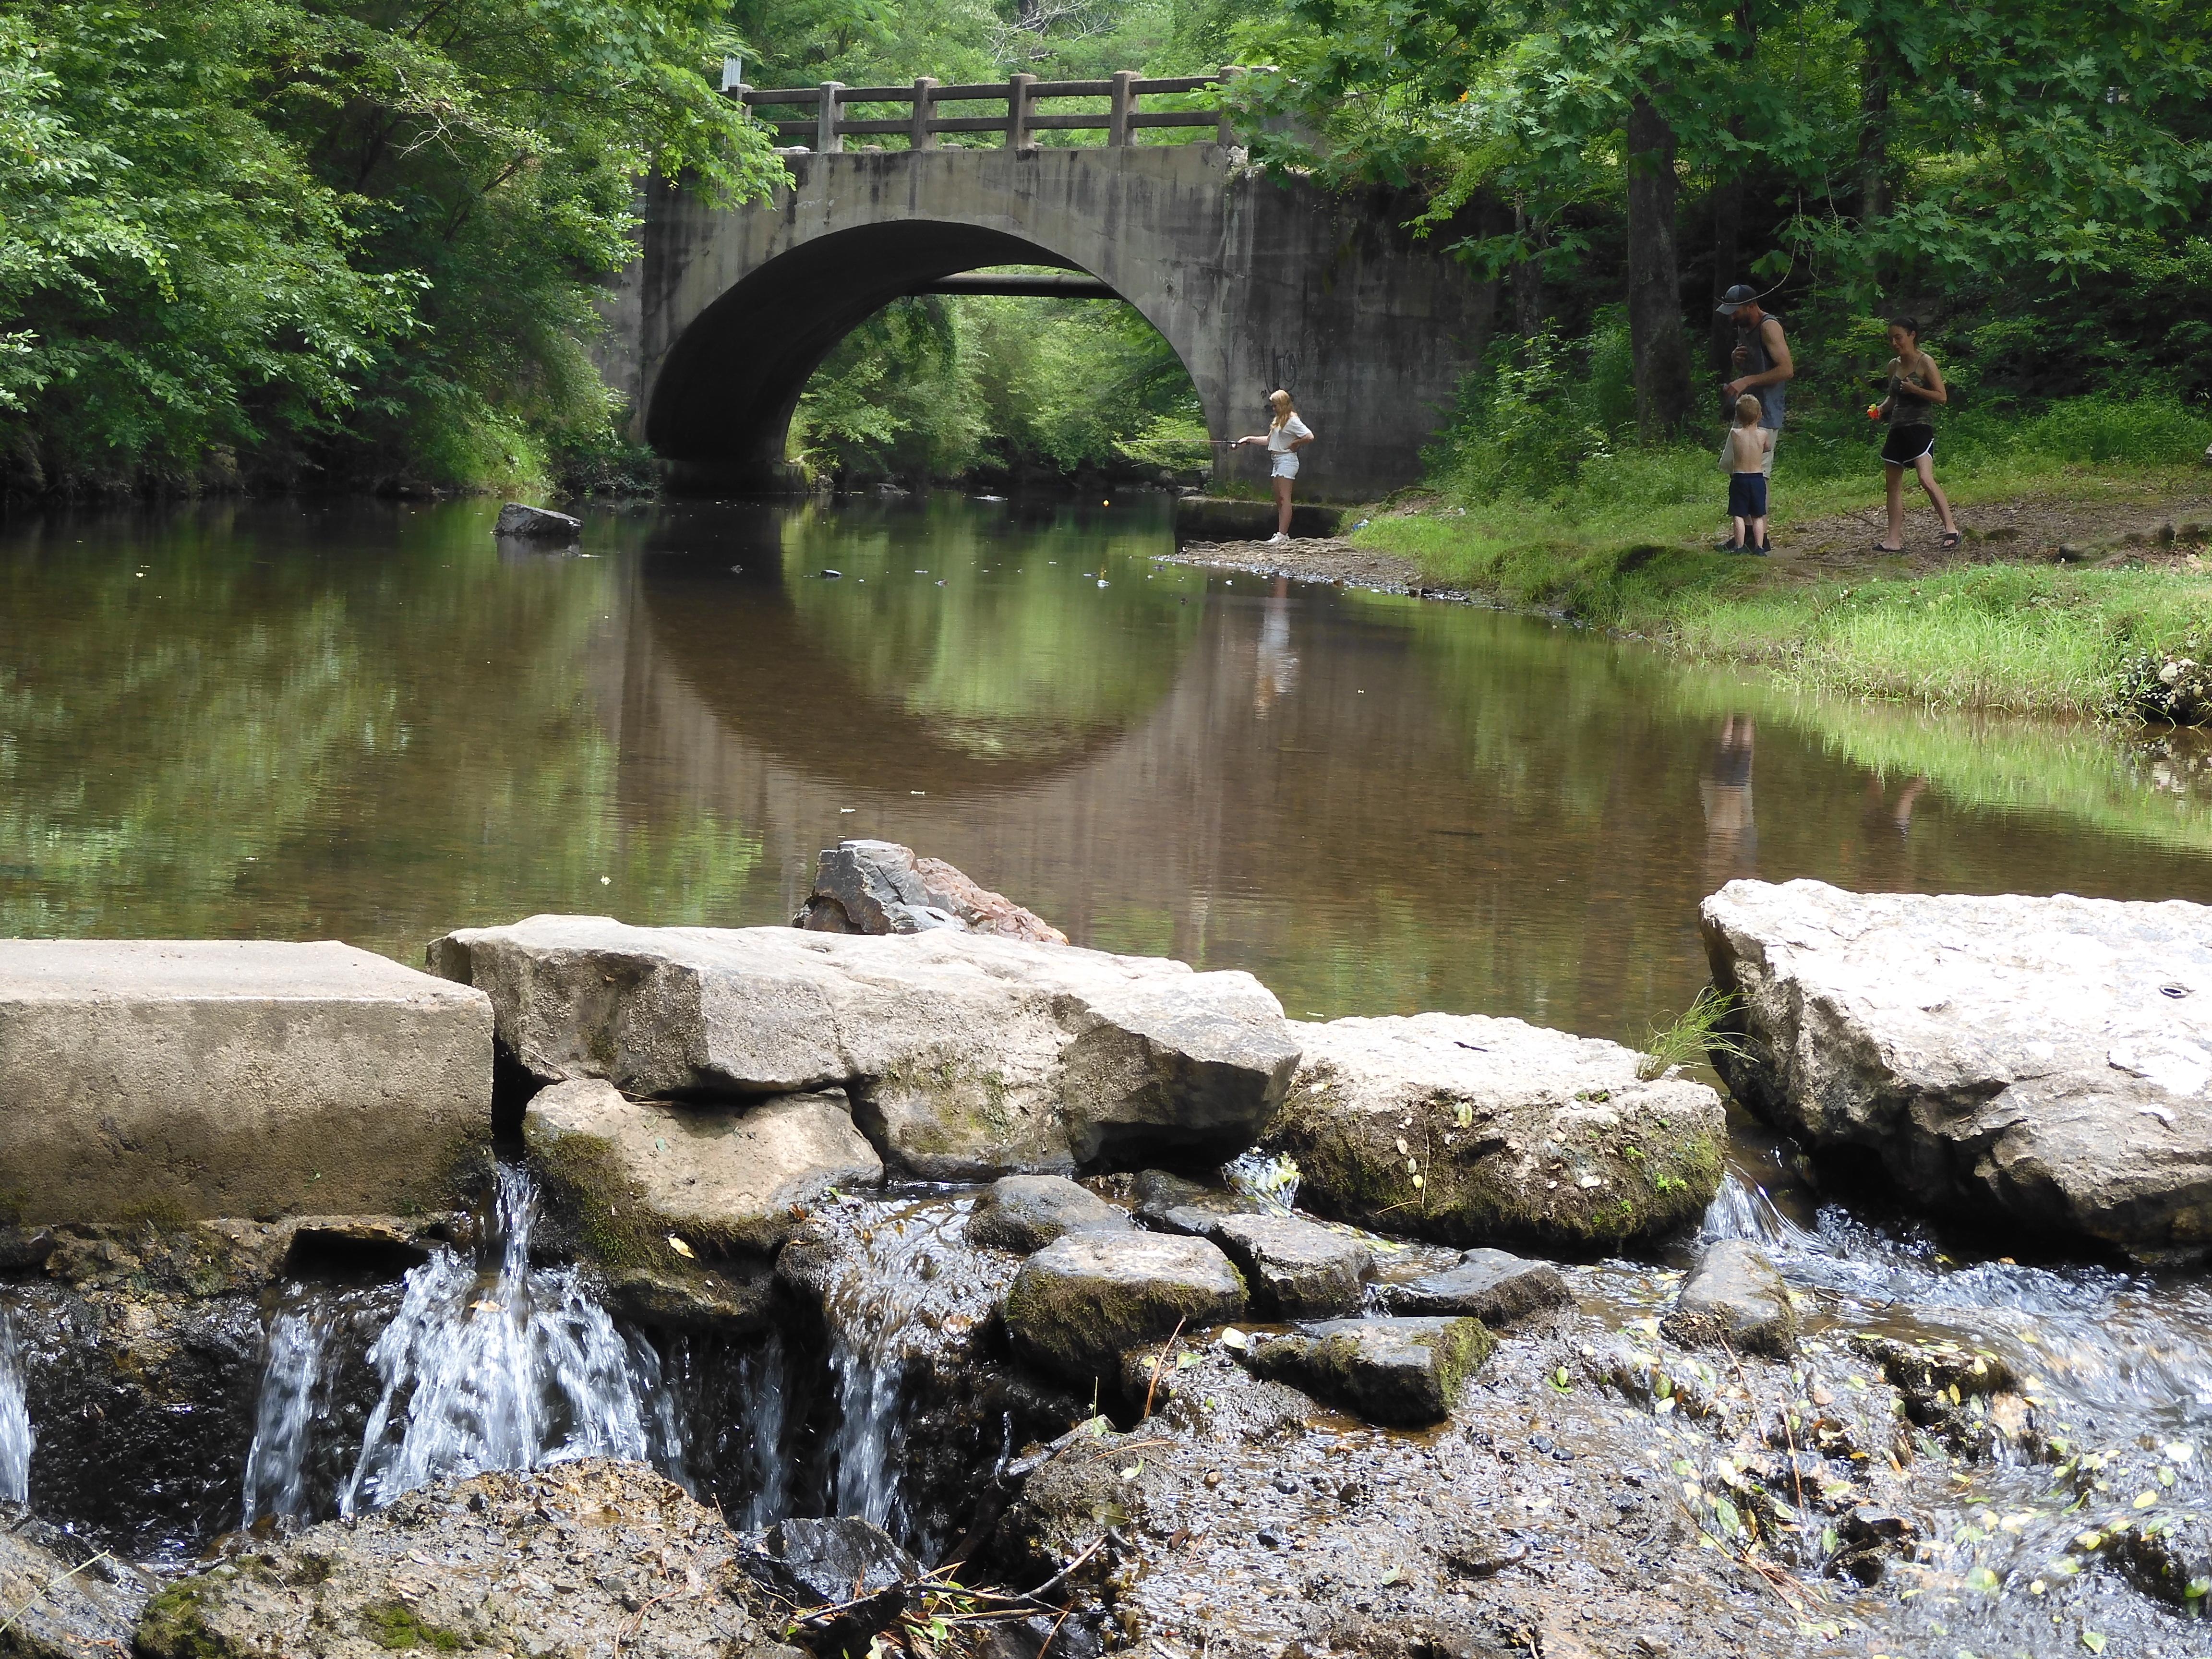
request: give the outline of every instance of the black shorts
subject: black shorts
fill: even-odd
[[[1891,426],[1884,443],[1881,455],[1885,462],[1903,466],[1911,465],[1923,456],[1931,454],[1935,435],[1931,424],[1905,424]]]
[[[1766,516],[1768,508],[1768,480],[1763,474],[1738,472],[1729,475],[1729,516],[1753,519]]]

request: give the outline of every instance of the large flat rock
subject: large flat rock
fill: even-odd
[[[579,1177],[578,1138],[588,1144],[597,1166],[586,1178],[619,1183],[626,1192],[605,1194],[610,1202],[639,1203],[653,1212],[653,1225],[701,1242],[771,1249],[790,1235],[810,1207],[833,1188],[877,1185],[884,1176],[881,1159],[852,1122],[846,1097],[836,1091],[775,1097],[755,1103],[634,1102],[601,1079],[578,1079],[551,1085],[533,1097],[524,1116],[523,1134],[534,1156]]]
[[[1432,1014],[1294,1024],[1304,1052],[1289,1094],[1263,1139],[1267,1149],[1291,1153],[1301,1169],[1301,1203],[1347,1222],[1460,1246],[1520,1242],[1581,1255],[1666,1231],[1700,1215],[1717,1188],[1725,1126],[1720,1098],[1713,1090],[1687,1079],[1638,1079],[1639,1054],[1620,1045],[1540,1028],[1514,1019]]]
[[[1741,994],[1747,1054],[1714,1058],[1737,1097],[1762,1117],[1814,1148],[1873,1155],[1903,1194],[1929,1208],[1965,1209],[2027,1237],[2062,1231],[2147,1255],[2203,1253],[2212,1240],[2212,909],[2178,901],[2154,903],[2053,897],[1859,895],[1803,879],[1781,885],[1735,881],[1703,902],[1703,930],[1717,984]]]
[[[462,1139],[489,1136],[493,1010],[485,995],[337,942],[0,940],[0,1205],[26,1221],[100,1220],[131,1212],[208,1217],[404,1211],[430,1198]]]
[[[753,1095],[842,1088],[857,1121],[886,1157],[925,1179],[975,1179],[1139,1161],[1148,1153],[1226,1154],[1247,1146],[1281,1097],[1297,1060],[1297,1042],[1273,996],[1246,973],[1194,973],[1186,964],[938,929],[909,935],[851,936],[786,929],[637,928],[603,918],[540,915],[509,927],[456,932],[430,946],[433,969],[491,995],[501,1041],[541,1079],[601,1077],[633,1096]]]

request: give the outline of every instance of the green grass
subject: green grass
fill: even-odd
[[[2196,655],[2212,634],[2212,579],[2131,566],[1967,565],[1931,577],[1808,581],[1783,568],[1709,550],[1724,525],[1720,474],[1710,451],[1683,447],[1623,450],[1583,461],[1574,480],[1547,499],[1451,499],[1449,465],[1439,474],[1444,499],[1416,511],[1375,519],[1354,540],[1413,559],[1431,581],[1478,590],[1512,606],[1552,611],[1660,641],[1698,659],[1761,663],[1805,686],[1854,696],[2045,715],[2121,713],[2165,652]],[[1942,483],[1959,508],[2026,497],[2123,501],[2212,492],[2212,472],[2192,462],[2212,440],[2212,420],[2169,400],[2076,399],[2030,416],[1961,416],[1946,425]],[[1777,529],[1845,512],[1880,513],[1882,483],[1865,434],[1814,430],[1786,437],[1777,484]],[[1916,489],[1908,507],[1926,514]]]

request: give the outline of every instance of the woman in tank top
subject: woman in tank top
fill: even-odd
[[[1246,436],[1236,441],[1236,447],[1262,445],[1269,451],[1272,484],[1278,511],[1278,530],[1270,539],[1273,544],[1286,543],[1291,519],[1293,483],[1300,467],[1298,451],[1315,440],[1315,434],[1297,415],[1290,392],[1279,389],[1269,394],[1272,419],[1267,433]]]
[[[1887,331],[1895,355],[1889,366],[1888,395],[1874,412],[1887,420],[1888,429],[1882,450],[1887,486],[1887,534],[1874,550],[1888,554],[1904,552],[1903,475],[1905,468],[1912,467],[1942,522],[1939,546],[1947,550],[1957,547],[1962,538],[1947,497],[1935,481],[1932,456],[1935,438],[1934,420],[1936,407],[1948,403],[1948,389],[1934,359],[1919,346],[1917,322],[1909,317],[1891,319]]]

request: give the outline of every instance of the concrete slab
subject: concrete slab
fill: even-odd
[[[489,1134],[493,1017],[486,994],[343,944],[203,940],[0,940],[0,1213],[26,1223],[112,1219],[142,1212],[168,1217],[272,1216],[300,1212],[394,1212],[430,1199],[459,1141]]]

